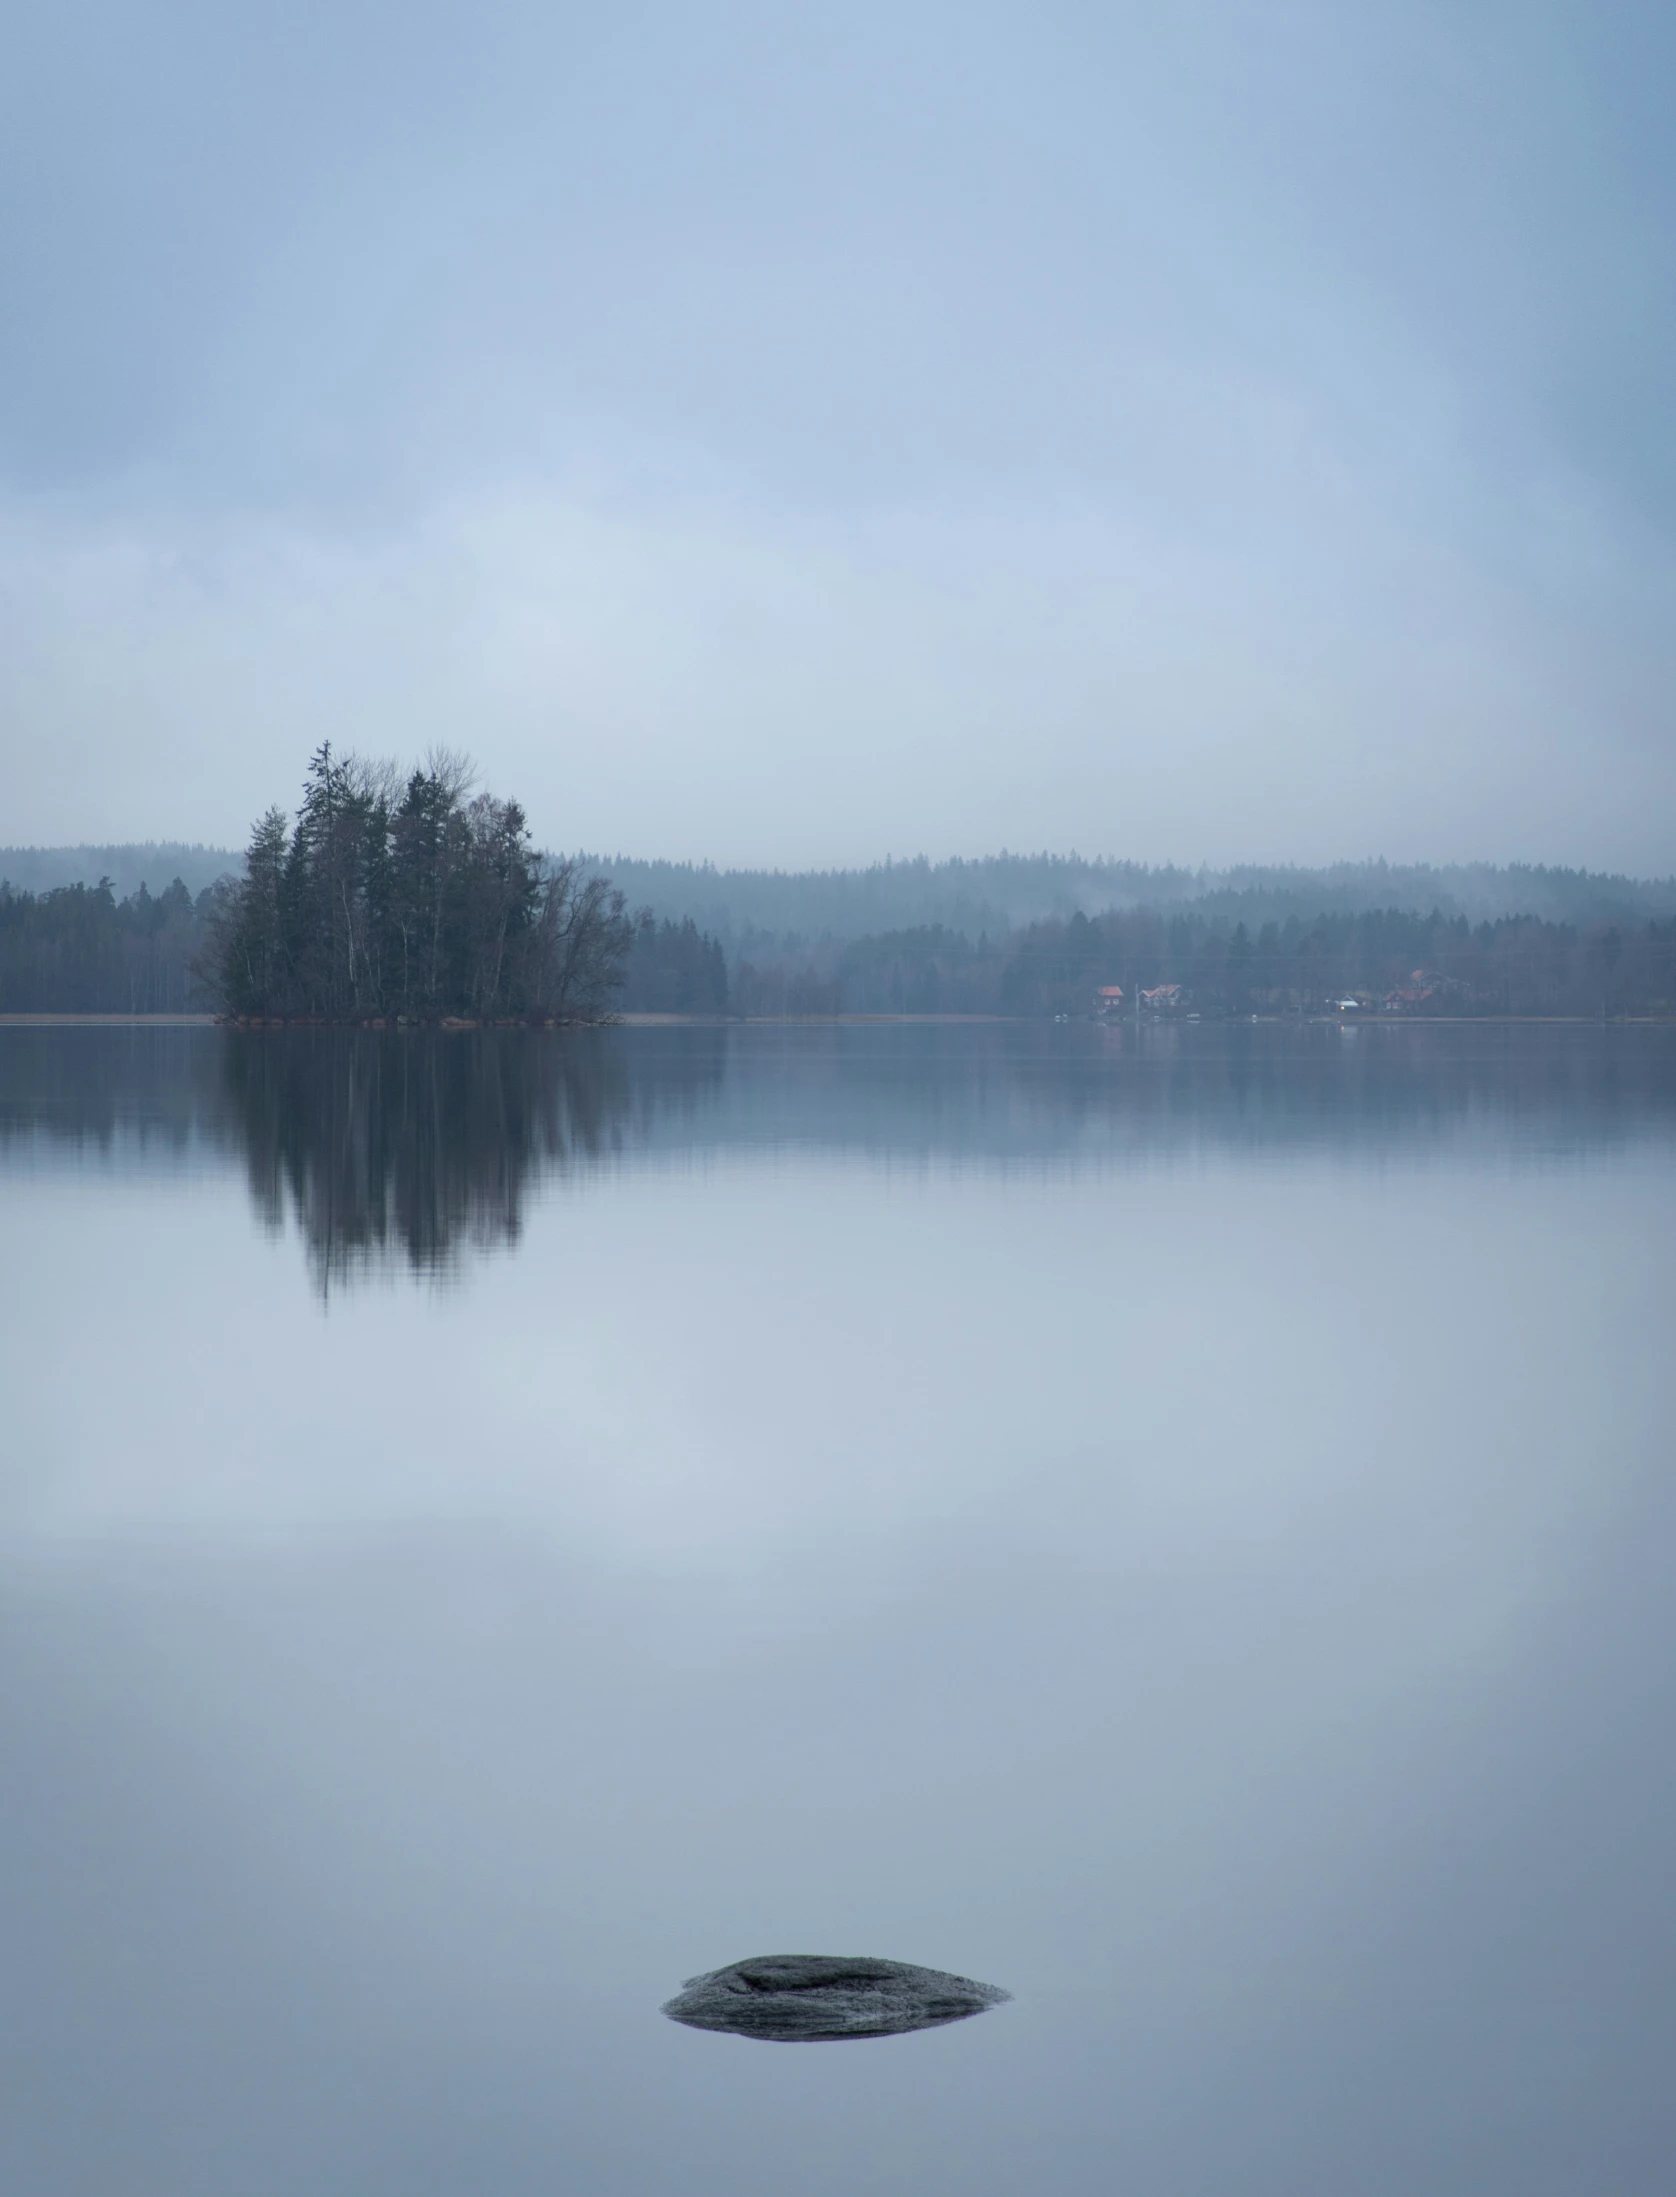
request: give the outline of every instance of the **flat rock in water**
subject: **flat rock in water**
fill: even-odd
[[[973,2016],[1010,1998],[1008,1991],[955,1975],[890,1960],[806,1955],[755,1957],[688,1980],[662,2012],[688,2026],[777,2041],[816,2041],[892,2035],[946,2024]]]

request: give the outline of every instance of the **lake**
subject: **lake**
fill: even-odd
[[[1385,1026],[806,1026],[395,1037],[173,1029],[0,1030],[0,1904],[0,2185],[31,2197],[836,2196],[840,2193],[1193,2197],[1664,2197],[1676,2158],[1675,1029]],[[678,2027],[658,2010],[689,1976],[777,1952],[882,1956],[980,1979],[1014,1995],[979,2018],[896,2038],[786,2045]]]

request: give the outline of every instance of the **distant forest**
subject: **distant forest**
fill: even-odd
[[[93,1013],[146,1014],[218,1011],[224,1002],[206,966],[235,880],[192,896],[178,877],[154,896],[143,883],[119,900],[108,877],[96,884],[61,885],[36,894],[0,881],[0,1013]],[[644,912],[634,924],[611,1005],[630,1012],[712,1015],[729,1011],[729,974],[721,946],[690,922],[661,922]]]
[[[942,926],[903,931],[739,964],[731,1004],[738,1014],[935,1013],[1030,1016],[1089,1014],[1108,986],[1123,992],[1111,1011],[1222,1016],[1319,1012],[1353,1000],[1357,1011],[1407,1015],[1559,1015],[1676,1013],[1676,918],[1625,929],[1608,923],[1582,927],[1523,916],[1471,925],[1466,918],[1388,910],[1270,922],[1256,928],[1197,912],[1142,910],[1034,924],[999,941],[971,940]]]
[[[1189,913],[1255,933],[1266,924],[1392,910],[1480,923],[1520,915],[1578,927],[1613,923],[1624,929],[1676,916],[1676,877],[1651,880],[1531,865],[1391,865],[1381,861],[1343,863],[1320,869],[1252,865],[1215,872],[1073,856],[1003,854],[971,860],[884,862],[860,869],[793,873],[585,856],[576,859],[609,874],[634,905],[676,922],[687,918],[722,943],[730,963],[890,933],[943,927],[974,944],[1048,921],[1146,909],[1162,915]]]
[[[910,1013],[1038,1016],[1090,1013],[1101,988],[1153,991],[1149,1014],[1316,1013],[1343,999],[1388,1015],[1676,1013],[1676,885],[1546,869],[1394,870],[1374,863],[1330,870],[1194,873],[1041,857],[957,864],[902,863],[804,878],[538,856],[515,804],[467,795],[447,770],[398,775],[318,757],[295,824],[275,811],[258,826],[240,875],[201,885],[141,880],[120,898],[110,875],[31,890],[0,882],[0,1012],[162,1012],[223,1006],[242,1015],[370,1019],[588,1019],[610,1012],[753,1016]],[[1093,889],[1156,887],[1155,898],[1093,914],[1074,907],[1019,921],[1007,912],[1035,895]],[[876,906],[940,904],[964,894],[962,920],[847,927]],[[804,929],[740,922],[745,915],[807,918]],[[1436,897],[1420,907],[1398,898],[1426,886]]]
[[[47,847],[22,846],[0,847],[0,880],[9,883],[15,892],[40,896],[57,889],[78,884],[93,886],[108,880],[117,903],[138,893],[143,886],[148,897],[159,897],[173,882],[180,882],[194,901],[209,885],[238,872],[243,858],[236,850],[183,842],[139,842],[114,844]]]
[[[153,896],[144,884],[119,901],[107,876],[92,884],[62,884],[36,894],[0,880],[0,1012],[153,1014],[203,1010],[209,1005],[194,968],[205,946],[215,894],[207,885],[195,899],[178,877]]]
[[[610,881],[534,851],[519,805],[482,794],[467,800],[468,768],[449,756],[408,774],[321,749],[312,760],[295,824],[276,808],[259,820],[242,862],[183,847],[29,850],[24,875],[59,880],[31,890],[0,874],[0,1013],[152,1013],[218,1010],[248,1021],[596,1021],[617,1005],[648,1012],[718,1014],[727,1011],[728,973],[721,947],[687,922],[630,917]],[[154,894],[141,870],[182,852],[197,855],[196,872],[218,865],[195,895],[178,874]],[[108,857],[134,883],[120,898],[108,869],[91,882],[62,876],[82,856]]]
[[[1265,924],[1391,910],[1480,922],[1525,915],[1583,928],[1603,922],[1627,929],[1676,916],[1676,877],[1645,879],[1540,865],[1396,865],[1380,861],[1346,862],[1315,869],[1255,864],[1220,870],[1152,866],[1106,858],[1007,854],[935,863],[920,857],[847,870],[792,872],[737,869],[577,853],[578,869],[609,876],[631,907],[678,925],[687,920],[720,942],[730,965],[756,954],[940,925],[975,942],[1048,920],[1148,908],[1161,913],[1193,912],[1256,932]],[[242,858],[235,850],[162,843],[48,848],[0,846],[0,879],[37,896],[62,885],[110,880],[119,902],[143,885],[154,898],[179,877],[194,898],[218,878],[239,873]]]

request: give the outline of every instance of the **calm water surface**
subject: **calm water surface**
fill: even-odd
[[[1154,2193],[1161,2197],[1664,2197],[1676,2157],[1676,1625],[1671,1318],[1676,1267],[1676,1031],[1423,1029],[765,1029],[419,1040],[72,1030],[0,1032],[0,2187],[42,2197],[328,2197]],[[674,2027],[657,2010],[684,1978],[752,1953],[874,1953],[985,1978],[1016,1996],[979,2020],[881,2043],[781,2047]]]

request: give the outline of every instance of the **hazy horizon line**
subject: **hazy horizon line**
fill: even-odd
[[[717,877],[742,876],[789,879],[865,876],[887,871],[980,869],[1009,864],[1043,864],[1190,879],[1226,879],[1256,874],[1306,879],[1348,873],[1511,875],[1596,880],[1642,887],[1676,886],[1676,871],[1645,873],[1541,859],[1398,859],[1385,854],[1337,857],[1322,862],[1252,858],[1223,862],[1156,859],[1107,853],[1085,855],[1076,850],[1002,848],[982,853],[945,855],[887,853],[872,859],[791,866],[769,862],[722,861],[706,856],[649,855],[625,851],[543,849],[552,856],[606,869],[628,865]],[[243,847],[210,840],[144,838],[47,842],[25,841],[0,844],[0,864],[10,855],[43,859],[95,853],[223,855],[242,863]]]

